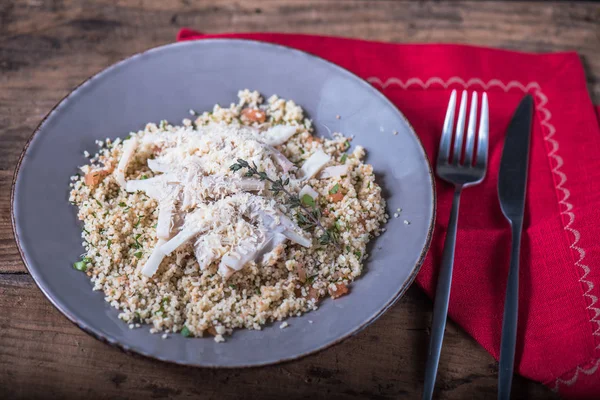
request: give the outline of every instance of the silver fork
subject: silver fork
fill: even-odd
[[[489,115],[487,94],[483,92],[479,125],[477,150],[475,155],[475,137],[477,110],[477,93],[473,91],[466,138],[466,142],[463,156],[464,133],[467,103],[467,92],[463,90],[457,122],[452,157],[450,152],[453,133],[454,117],[456,105],[456,89],[451,94],[445,118],[437,162],[437,173],[438,177],[454,185],[455,189],[451,213],[443,251],[435,298],[431,336],[426,367],[423,399],[431,399],[433,394],[447,317],[454,258],[456,235],[460,198],[463,188],[478,184],[484,179],[487,167],[489,126]]]

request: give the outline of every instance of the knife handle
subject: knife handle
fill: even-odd
[[[435,297],[431,334],[427,361],[425,375],[425,384],[422,399],[427,400],[431,399],[433,394],[445,328],[446,324],[448,309],[452,276],[454,259],[456,237],[460,198],[462,190],[462,186],[457,186],[455,190],[452,208],[443,250]]]
[[[514,362],[517,332],[518,312],[519,276],[519,267],[520,247],[522,228],[522,222],[511,221],[512,233],[511,256],[505,299],[501,341],[499,367],[498,400],[506,400],[510,399],[511,388],[514,369]]]

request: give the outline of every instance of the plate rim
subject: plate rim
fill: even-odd
[[[167,363],[191,367],[214,369],[243,369],[275,365],[294,361],[320,352],[342,342],[350,337],[354,336],[376,321],[402,298],[406,291],[413,283],[421,267],[430,248],[434,229],[437,211],[437,197],[434,172],[422,142],[415,130],[403,113],[381,92],[362,78],[347,69],[321,57],[292,47],[273,43],[249,39],[237,38],[209,38],[171,43],[155,47],[133,54],[107,67],[85,79],[71,90],[55,104],[39,123],[27,140],[16,164],[11,183],[10,200],[10,209],[11,225],[15,243],[22,262],[35,284],[53,306],[72,323],[86,333],[99,341],[121,350],[125,353]],[[344,335],[311,350],[295,355],[274,360],[235,365],[201,364],[194,362],[188,362],[160,356],[123,343],[82,322],[59,304],[40,282],[35,269],[28,265],[17,229],[15,210],[15,196],[16,186],[23,161],[32,141],[41,130],[50,116],[57,112],[57,108],[65,102],[85,85],[94,80],[99,78],[117,68],[142,56],[174,47],[199,45],[218,42],[225,43],[242,43],[246,45],[262,47],[275,47],[281,50],[296,53],[327,64],[343,74],[349,75],[388,104],[402,117],[416,141],[426,164],[429,177],[432,197],[431,216],[426,237],[418,259],[404,284],[399,289],[382,308],[363,323]]]

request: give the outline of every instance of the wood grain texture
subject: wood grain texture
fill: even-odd
[[[9,212],[10,188],[14,167],[28,137],[47,112],[74,87],[89,76],[134,53],[173,41],[178,28],[185,26],[208,32],[241,31],[272,31],[312,33],[399,42],[459,42],[527,51],[577,51],[583,59],[592,98],[600,103],[600,5],[588,2],[407,2],[383,0],[247,0],[243,1],[143,0],[1,0],[0,5],[0,308],[0,398],[219,398],[279,398],[282,394],[291,398],[420,398],[431,303],[416,287],[409,290],[405,298],[369,328],[338,346],[297,362],[257,369],[220,371],[183,368],[124,354],[87,336],[58,313],[42,295],[24,269],[13,241]],[[494,398],[496,391],[496,363],[482,348],[451,323],[444,344],[438,383],[439,399]],[[515,398],[548,398],[553,395],[541,385],[519,378],[514,385]]]
[[[186,398],[223,399],[256,398],[280,400],[283,394],[289,398],[370,399],[418,398],[422,382],[425,349],[430,318],[429,301],[414,287],[402,301],[366,330],[333,348],[298,361],[276,366],[251,369],[225,370],[196,369],[164,364],[136,356],[128,355],[97,341],[84,333],[61,316],[42,295],[27,274],[3,275],[0,282],[0,345],[0,398],[29,398],[34,395],[46,398],[154,398]],[[439,396],[444,399],[493,398],[496,392],[497,365],[477,344],[454,326],[450,326],[446,335],[444,351],[440,365]],[[519,377],[515,383],[516,399],[548,398],[549,390]]]

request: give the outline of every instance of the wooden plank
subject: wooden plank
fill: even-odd
[[[24,268],[21,259],[14,241],[9,208],[10,190],[13,175],[12,171],[0,170],[0,272],[23,272]]]
[[[42,295],[28,275],[0,275],[0,359],[0,398],[81,398],[85,396],[108,398],[188,398],[223,399],[254,398],[268,399],[295,398],[373,399],[418,398],[422,384],[428,326],[430,322],[429,300],[415,288],[397,305],[371,326],[356,336],[330,349],[298,361],[281,365],[254,369],[220,370],[185,368],[125,354],[88,336],[59,314]],[[458,328],[449,326],[440,367],[439,386],[439,399],[494,398],[496,391],[497,363]],[[515,398],[542,399],[552,398],[552,393],[541,385],[519,378],[515,382]]]

